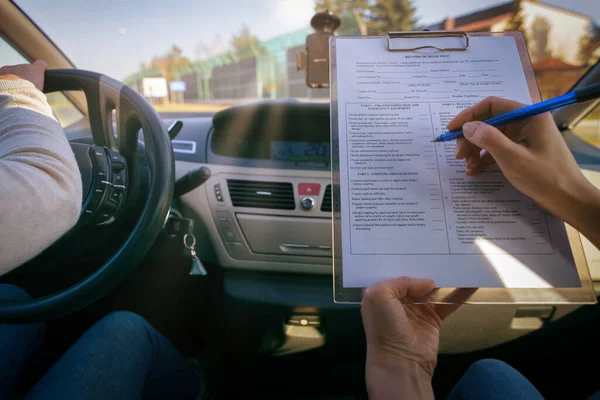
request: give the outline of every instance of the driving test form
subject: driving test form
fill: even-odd
[[[339,199],[341,228],[334,233],[341,235],[341,248],[334,248],[343,269],[343,288],[360,288],[385,279],[403,276],[434,279],[437,287],[522,288],[579,287],[580,283],[564,224],[538,207],[532,200],[515,189],[495,165],[474,177],[465,175],[465,161],[455,159],[456,142],[432,143],[433,138],[446,131],[446,125],[457,113],[489,96],[499,96],[531,105],[532,99],[515,39],[509,36],[471,37],[468,51],[389,52],[384,37],[357,39],[340,37],[335,39],[335,86],[337,101],[337,147],[339,159]]]

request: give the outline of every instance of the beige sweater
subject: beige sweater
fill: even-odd
[[[68,142],[45,97],[32,83],[24,80],[0,80],[0,275],[10,271],[37,255],[59,238],[76,223],[81,209],[82,185],[78,167]]]

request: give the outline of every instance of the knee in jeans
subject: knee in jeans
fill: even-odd
[[[9,284],[0,284],[0,299],[18,301],[24,301],[32,299],[27,292],[23,289],[15,285]]]
[[[132,312],[126,311],[114,311],[103,318],[97,323],[102,325],[103,331],[108,335],[129,338],[135,338],[148,335],[149,324],[144,318]]]
[[[0,299],[12,301],[24,301],[31,300],[31,296],[23,289],[15,285],[9,284],[0,284]],[[21,330],[20,335],[24,338],[28,333],[33,340],[39,340],[43,337],[45,330],[45,322],[41,321],[39,322],[15,325]]]
[[[471,374],[480,375],[487,375],[494,374],[500,370],[513,369],[508,364],[502,361],[494,359],[482,359],[472,364],[467,373]]]

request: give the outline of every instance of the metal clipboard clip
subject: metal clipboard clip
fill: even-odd
[[[436,49],[442,51],[466,51],[469,47],[469,37],[465,31],[390,31],[387,36],[387,47],[388,51],[397,52],[401,52],[414,51],[422,49]],[[444,37],[451,37],[464,38],[464,46],[458,47],[441,47],[434,45],[426,45],[410,48],[396,48],[392,46],[391,41],[393,39],[408,38],[441,38]]]

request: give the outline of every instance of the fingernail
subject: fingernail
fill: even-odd
[[[463,131],[463,135],[468,138],[472,137],[475,131],[477,130],[478,124],[474,122],[468,122],[464,124],[462,128]]]

